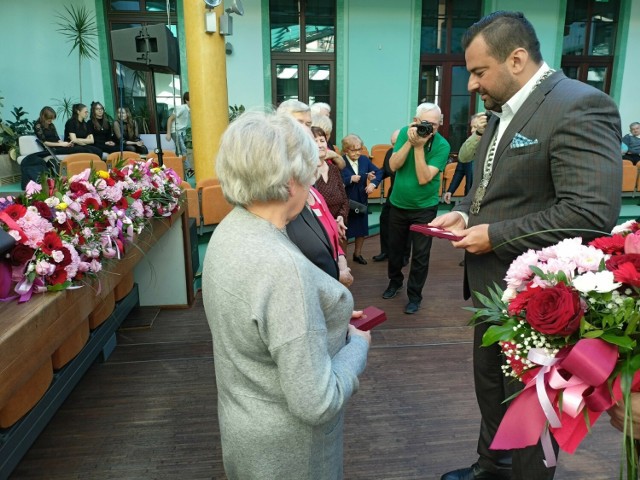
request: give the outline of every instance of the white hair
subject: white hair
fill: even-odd
[[[421,114],[424,113],[434,110],[435,110],[442,116],[441,110],[439,106],[433,103],[425,102],[420,104],[419,104],[416,110],[416,117],[420,117]]]
[[[289,197],[289,181],[293,180],[302,185],[308,186],[314,182],[318,161],[318,149],[311,135],[289,115],[258,112],[246,112],[231,123],[223,135],[216,161],[216,172],[225,197],[231,204],[247,206],[255,202],[286,201]]]
[[[329,104],[322,102],[315,102],[315,103],[311,105],[311,111],[312,115],[318,114],[320,115],[324,115],[328,116],[331,112],[331,108]],[[326,113],[322,112],[326,110]]]
[[[324,115],[320,115],[316,114],[317,115],[312,115],[312,126],[316,126],[320,128],[324,131],[327,138],[329,138],[331,135],[333,127],[330,117]]]
[[[310,107],[305,103],[295,99],[284,100],[277,108],[277,113],[286,113],[290,114],[299,113],[310,112]]]

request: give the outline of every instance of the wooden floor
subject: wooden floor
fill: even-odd
[[[216,413],[216,391],[210,334],[200,299],[190,310],[140,310],[128,318],[118,336],[118,346],[106,363],[94,364],[13,473],[10,479],[224,479]],[[352,290],[359,309],[373,304],[386,310],[389,320],[375,330],[366,373],[362,377],[359,391],[348,407],[345,434],[345,479],[438,479],[443,472],[474,463],[479,417],[473,390],[471,356],[472,330],[466,326],[469,314],[461,308],[468,304],[461,299],[462,268],[458,265],[463,256],[442,239],[434,241],[422,309],[415,315],[402,314],[407,294],[385,301],[380,297],[387,284],[386,262],[352,266],[355,280]],[[576,455],[561,454],[556,479],[616,479],[621,435],[609,425],[605,414]],[[370,259],[379,249],[377,236],[365,241],[364,256]]]

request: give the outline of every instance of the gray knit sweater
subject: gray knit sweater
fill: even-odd
[[[354,303],[349,291],[306,259],[284,233],[268,222],[237,206],[215,230],[207,250],[203,270],[203,300],[213,339],[219,415],[225,470],[230,480],[342,479],[343,410],[348,400],[358,389],[358,376],[365,368],[368,345],[360,336],[346,340],[348,323]]]

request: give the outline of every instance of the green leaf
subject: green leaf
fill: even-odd
[[[601,328],[597,330],[593,330],[586,332],[581,336],[584,338],[598,338],[602,336],[604,332]]]
[[[482,343],[483,346],[489,346],[500,341],[505,341],[513,339],[515,332],[514,328],[517,325],[515,321],[511,320],[502,325],[494,325],[488,328],[483,336]]]
[[[621,336],[609,333],[605,333],[601,335],[601,339],[602,339],[608,342],[626,349],[631,349],[635,346],[636,342],[627,335]]]

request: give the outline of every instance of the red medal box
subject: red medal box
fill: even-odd
[[[447,239],[453,241],[459,241],[464,237],[460,237],[448,231],[438,227],[435,227],[424,224],[414,224],[410,226],[410,230],[420,233],[424,235]]]
[[[387,320],[386,314],[382,309],[371,306],[364,309],[361,317],[357,318],[351,318],[350,324],[361,330],[367,331]]]

